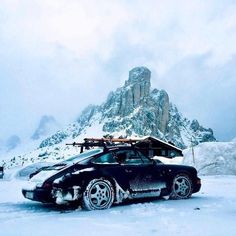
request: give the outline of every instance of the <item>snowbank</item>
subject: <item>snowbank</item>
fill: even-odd
[[[191,165],[195,167],[198,171],[200,175],[236,175],[236,142],[213,142],[209,143],[202,143],[194,147],[194,161],[191,148],[184,150],[184,159],[183,164],[187,165]]]

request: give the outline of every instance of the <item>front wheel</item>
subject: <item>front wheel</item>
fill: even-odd
[[[114,190],[112,184],[107,180],[102,178],[100,179],[94,179],[89,182],[84,192],[83,191],[82,204],[82,208],[86,209],[87,210],[101,210],[105,209],[110,208],[114,200]]]
[[[185,174],[178,174],[180,175],[176,175],[174,179],[173,178],[172,188],[170,196],[171,199],[176,199],[174,200],[181,199],[186,199],[191,197],[193,189],[192,182],[189,176]]]

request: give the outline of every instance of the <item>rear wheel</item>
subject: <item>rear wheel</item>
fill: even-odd
[[[114,190],[112,185],[108,180],[104,179],[100,178],[102,179],[94,179],[89,182],[84,192],[83,191],[82,203],[82,207],[87,210],[101,210],[105,209],[110,208],[114,200]]]
[[[170,196],[171,199],[186,199],[191,197],[193,189],[192,182],[189,176],[185,174],[179,174],[178,176],[177,174],[173,180],[172,189]]]

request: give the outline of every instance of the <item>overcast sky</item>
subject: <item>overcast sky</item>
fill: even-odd
[[[236,136],[236,36],[236,2],[228,0],[190,0],[163,1],[155,0],[136,1],[92,0],[0,0],[0,141],[14,134],[21,136],[32,135],[41,116],[45,114],[52,115],[63,124],[74,120],[85,106],[91,103],[98,104],[105,100],[108,93],[122,85],[128,76],[128,71],[136,66],[147,66],[152,72],[152,87],[166,89],[170,96],[170,100],[176,104],[181,112],[190,119],[196,118],[204,126],[213,128],[216,136],[219,140],[230,140]]]

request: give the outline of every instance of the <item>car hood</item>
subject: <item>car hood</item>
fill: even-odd
[[[51,177],[60,171],[58,170],[43,170],[41,171],[37,174],[33,176],[30,180],[32,182],[36,182],[38,183],[43,182],[47,179]]]
[[[91,168],[87,168],[89,167],[86,165],[77,164],[75,165],[71,165],[57,166],[53,166],[42,170],[31,178],[29,181],[29,182],[34,183],[36,183],[38,187],[42,186],[42,184],[46,181],[48,181],[53,182],[54,180],[59,178],[63,176],[68,173],[75,173],[77,174],[81,172],[87,171],[91,171]]]

